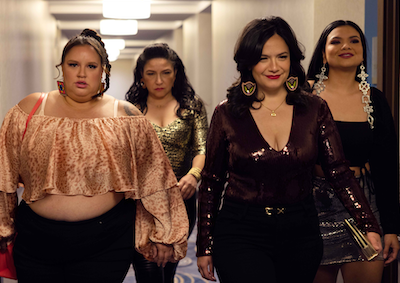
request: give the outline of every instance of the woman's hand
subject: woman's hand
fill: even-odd
[[[196,191],[197,186],[197,182],[196,178],[192,175],[190,174],[188,174],[186,175],[180,179],[177,185],[181,192],[182,197],[185,201],[186,200],[193,196]]]
[[[13,234],[12,236],[6,237],[0,239],[0,251],[1,253],[5,253],[7,251],[8,243],[10,243],[15,236]]]
[[[367,234],[367,238],[378,253],[380,253],[382,250],[382,246],[381,239],[379,234],[374,232],[368,232]]]
[[[215,281],[216,281],[216,279],[214,275],[214,269],[213,265],[212,256],[200,256],[202,257],[198,257],[197,261],[198,269],[202,277],[208,280]]]
[[[385,265],[389,264],[390,263],[397,258],[397,255],[400,247],[398,239],[396,234],[385,234],[384,237],[384,245],[383,256],[385,261]]]
[[[172,245],[166,245],[158,243],[156,243],[152,246],[153,252],[153,257],[152,261],[154,262],[159,266],[165,267],[166,263],[169,261],[173,262],[173,249]]]
[[[6,238],[2,238],[0,241],[0,251],[1,253],[5,253],[7,250],[7,240]]]

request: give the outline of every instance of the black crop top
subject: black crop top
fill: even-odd
[[[369,162],[369,160],[373,143],[373,132],[369,125],[368,121],[362,122],[355,122],[339,121],[335,121],[341,140],[346,159],[350,162],[350,166],[362,167],[365,163]]]

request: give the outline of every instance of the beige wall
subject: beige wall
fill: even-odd
[[[57,30],[54,18],[49,14],[47,3],[35,0],[23,1],[0,0],[0,37],[1,41],[0,48],[0,121],[2,121],[7,111],[24,97],[32,92],[49,91],[56,88],[55,80],[53,79],[57,74],[55,67],[55,62]]]
[[[162,37],[157,39],[155,42],[166,43],[176,52],[181,59],[182,59],[183,49],[183,32],[182,28],[179,28],[175,30]]]
[[[200,13],[184,21],[182,29],[183,29],[183,56],[181,57],[186,69],[186,73],[197,95],[201,97],[205,103],[209,117],[212,113],[211,109],[212,101],[212,61],[211,40],[212,36],[211,29],[211,13]]]
[[[365,6],[365,0],[337,0],[333,1],[329,0],[314,0],[314,11],[316,11],[314,15],[314,42],[316,43],[319,38],[321,33],[326,26],[330,23],[336,20],[350,20],[354,22],[359,25],[364,32]]]
[[[125,100],[125,95],[129,88],[133,82],[133,68],[134,70],[133,60],[127,59],[121,59],[111,63],[112,67],[111,70],[110,83],[110,87],[107,91],[106,94],[110,95],[116,98],[116,99]]]

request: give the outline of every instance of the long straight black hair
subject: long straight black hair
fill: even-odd
[[[359,34],[361,41],[363,49],[363,60],[365,68],[367,68],[367,45],[366,40],[364,34],[358,25],[351,21],[343,20],[338,20],[329,24],[323,31],[317,43],[308,69],[307,78],[309,80],[317,80],[315,76],[321,72],[321,68],[323,65],[323,54],[325,51],[326,44],[328,35],[336,28],[342,26],[350,26],[354,28]],[[355,80],[359,81],[362,80],[356,76],[360,73],[360,67],[358,65]],[[325,75],[328,75],[329,71],[329,66],[330,65],[326,64],[326,71]]]

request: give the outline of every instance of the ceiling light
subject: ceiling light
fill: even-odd
[[[111,62],[116,61],[118,57],[120,54],[120,50],[118,49],[108,49],[107,52],[108,56],[108,60]]]
[[[138,29],[138,25],[136,20],[101,20],[100,23],[100,33],[104,35],[133,35],[137,34]]]
[[[145,19],[149,18],[151,13],[150,11],[151,5],[150,0],[103,0],[103,15],[105,18],[126,19]]]
[[[125,40],[123,39],[103,39],[103,41],[105,45],[105,49],[114,49],[123,50],[125,47]]]

